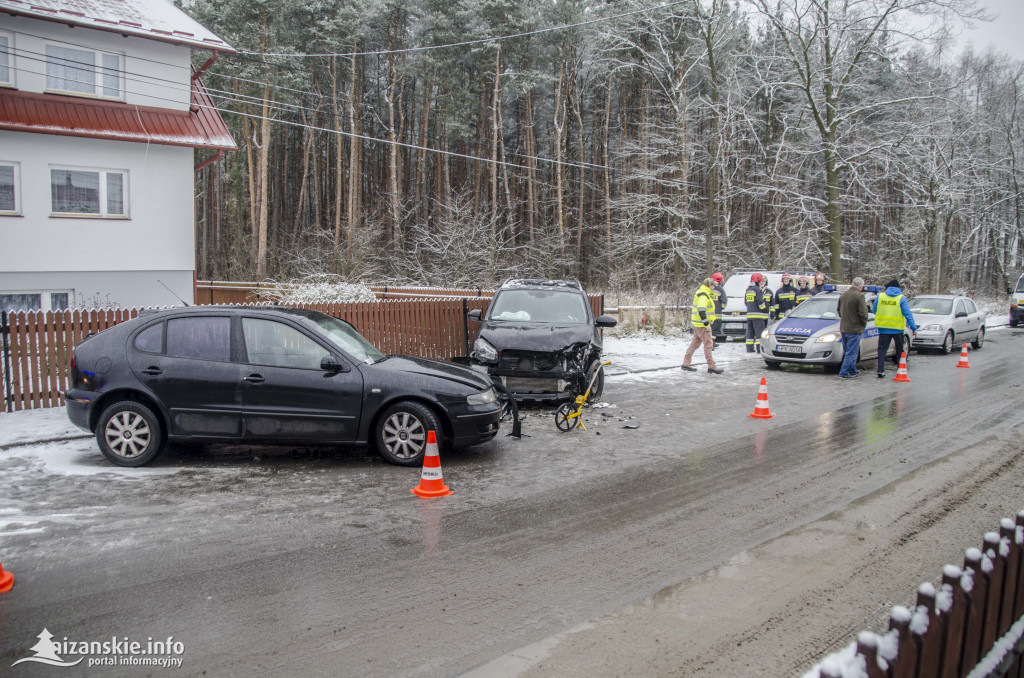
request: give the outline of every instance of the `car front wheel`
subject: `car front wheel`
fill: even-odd
[[[101,414],[95,433],[100,450],[108,460],[117,465],[127,467],[137,467],[148,463],[161,453],[164,445],[162,428],[159,420],[150,408],[136,401],[121,401],[110,406]]]
[[[946,334],[941,347],[940,350],[943,355],[948,355],[952,351],[954,340],[954,335],[952,331],[948,331]]]
[[[421,464],[426,448],[428,431],[434,431],[439,447],[442,443],[443,431],[435,413],[423,404],[412,401],[402,401],[387,408],[379,418],[375,430],[375,440],[378,451],[387,462],[402,466],[415,466]]]

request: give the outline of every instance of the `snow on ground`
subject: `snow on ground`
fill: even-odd
[[[10,413],[0,413],[0,451],[17,445],[34,441],[85,436],[90,435],[76,427],[68,420],[65,409],[63,407],[21,411]]]

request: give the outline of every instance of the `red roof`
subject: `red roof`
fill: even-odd
[[[44,20],[108,31],[226,53],[235,53],[232,47],[167,0],[0,0],[0,9],[4,12]]]
[[[30,93],[0,88],[0,129],[5,130],[184,146],[203,148],[233,150],[237,147],[223,120],[199,80],[192,81],[191,106],[189,112],[140,106],[117,102],[105,102],[64,95]]]

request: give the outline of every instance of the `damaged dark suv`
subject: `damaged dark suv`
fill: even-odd
[[[588,298],[580,283],[573,281],[518,279],[505,282],[496,293],[484,315],[477,309],[469,312],[469,318],[483,323],[470,356],[470,364],[477,369],[484,370],[496,381],[502,384],[519,400],[560,400],[583,392],[596,371],[598,376],[591,397],[600,397],[604,386],[604,373],[600,358],[603,347],[602,328],[616,326],[616,319],[605,315],[595,318]]]

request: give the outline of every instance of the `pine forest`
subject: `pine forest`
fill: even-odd
[[[509,276],[577,278],[592,290],[678,290],[714,271],[743,268],[824,271],[831,280],[900,278],[911,292],[1006,290],[1024,266],[1022,187],[1024,63],[999,52],[967,49],[957,42],[956,26],[987,18],[974,0],[580,0],[194,0],[184,8],[239,51],[219,58],[202,78],[240,148],[197,172],[198,276],[218,280],[291,280],[326,272],[356,282],[474,287],[492,285]],[[196,67],[210,56],[196,51]]]

